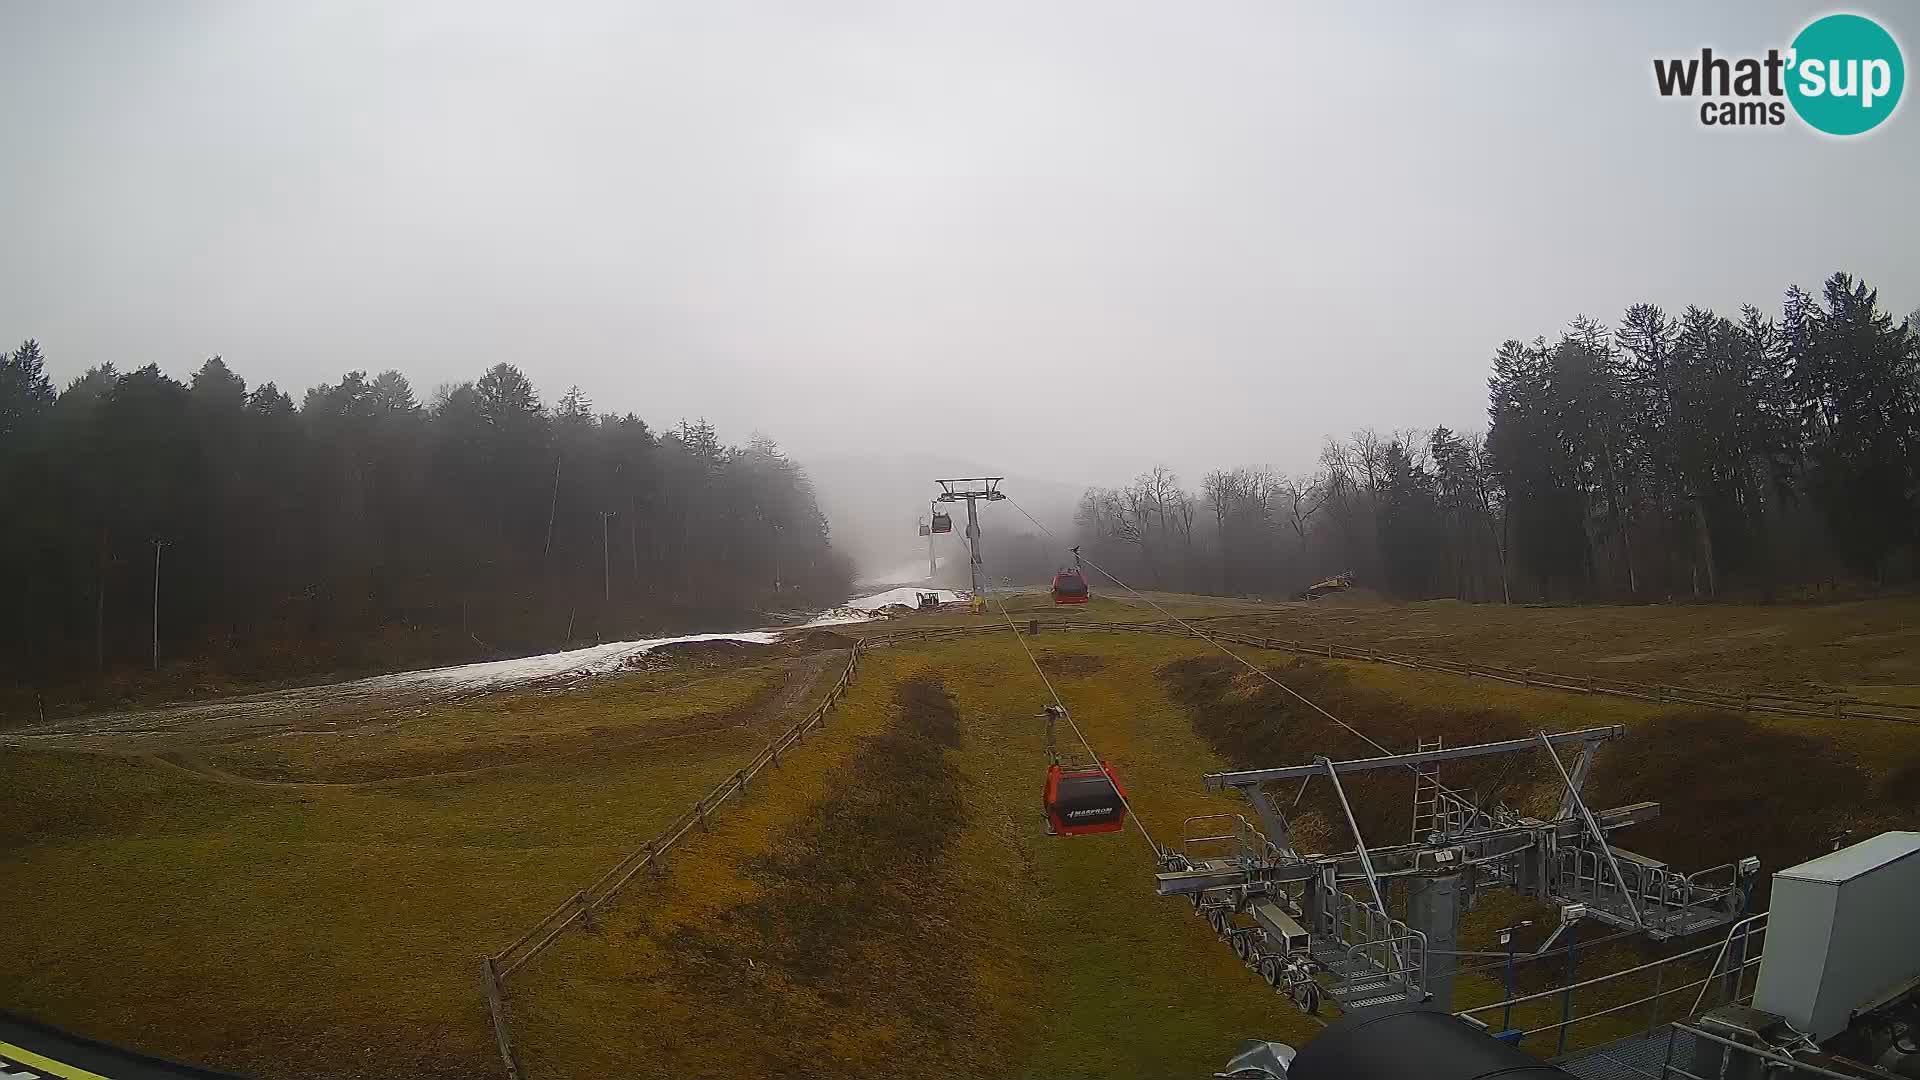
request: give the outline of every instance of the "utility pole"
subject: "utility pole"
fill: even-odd
[[[158,671],[158,635],[160,587],[161,553],[167,542],[159,537],[153,539],[154,551],[154,579],[152,633],[152,669]]]
[[[777,523],[771,523],[770,527],[773,533],[774,591],[777,596],[781,588],[781,580],[780,541],[783,534],[782,526]]]
[[[981,477],[935,480],[944,489],[935,500],[942,503],[966,502],[968,512],[968,523],[966,532],[970,553],[970,581],[973,594],[979,596],[982,565],[980,553],[980,534],[976,506],[977,500],[998,501],[1007,498],[997,487],[1004,477]]]
[[[557,490],[560,477],[561,460],[557,455],[555,464],[554,477],[550,494],[549,518],[547,522],[543,552],[543,562],[550,554],[555,512],[557,508]]]
[[[602,521],[603,529],[603,603],[610,608],[610,564],[608,534],[608,525],[610,517],[618,515],[613,511],[601,511],[599,515]]]

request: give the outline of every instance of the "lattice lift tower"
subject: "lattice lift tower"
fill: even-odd
[[[1317,755],[1311,764],[1210,774],[1203,779],[1210,790],[1236,789],[1247,795],[1265,831],[1236,814],[1188,819],[1179,848],[1166,851],[1156,890],[1163,896],[1186,896],[1242,959],[1307,1012],[1316,1011],[1323,992],[1348,1009],[1405,1000],[1428,1000],[1451,1010],[1459,923],[1477,888],[1503,887],[1559,907],[1562,921],[1540,952],[1576,921],[1593,920],[1663,940],[1727,925],[1742,917],[1759,865],[1754,857],[1688,875],[1610,843],[1613,831],[1659,816],[1659,804],[1643,802],[1601,811],[1590,810],[1581,796],[1597,747],[1626,733],[1621,725],[1453,748],[1423,741],[1416,752],[1340,761]],[[1438,770],[1445,762],[1544,749],[1559,774],[1564,792],[1551,820],[1523,816],[1500,804],[1484,809],[1442,783]],[[1414,777],[1412,837],[1406,842],[1370,848],[1361,836],[1341,776],[1383,769],[1409,769]],[[1338,854],[1306,854],[1296,850],[1286,813],[1268,785],[1325,777],[1337,796],[1356,847]],[[1385,886],[1396,878],[1406,881],[1406,918],[1396,918],[1387,904]],[[1560,759],[1559,747],[1579,750],[1571,771]]]
[[[966,502],[968,518],[966,536],[970,553],[970,580],[972,595],[980,595],[980,577],[982,566],[979,543],[980,535],[976,507],[977,500],[1000,501],[1007,497],[997,489],[1004,477],[982,477],[935,480],[943,489],[936,500],[943,503]]]

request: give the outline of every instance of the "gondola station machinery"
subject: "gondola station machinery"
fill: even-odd
[[[1920,1078],[1920,833],[1890,832],[1775,874],[1769,913],[1747,910],[1761,871],[1755,857],[1689,873],[1616,845],[1613,834],[1659,815],[1654,801],[1596,810],[1585,803],[1584,786],[1600,747],[1627,734],[1619,725],[1458,747],[1423,741],[1415,752],[1209,774],[1206,788],[1243,792],[1260,824],[1236,814],[1188,819],[1179,844],[1164,851],[1155,886],[1162,896],[1185,897],[1243,962],[1309,1014],[1331,997],[1346,1015],[1297,1055],[1281,1044],[1251,1042],[1223,1075],[1306,1079],[1551,1077],[1749,1080],[1796,1074],[1883,1080]],[[1559,912],[1558,926],[1532,956],[1565,939],[1571,969],[1571,928],[1585,921],[1655,941],[1707,940],[1649,967],[1710,955],[1714,959],[1693,1006],[1698,1015],[1664,1026],[1664,1043],[1649,1034],[1568,1055],[1549,1067],[1515,1047],[1527,1033],[1489,1022],[1511,1016],[1514,997],[1454,1013],[1460,918],[1488,887],[1514,891]],[[1527,753],[1543,754],[1560,784],[1558,806],[1545,818],[1518,813],[1490,793],[1474,799],[1447,785],[1442,767],[1453,762]],[[1370,845],[1359,833],[1343,778],[1386,770],[1412,774],[1412,828],[1406,841]],[[1329,786],[1355,846],[1333,854],[1301,852],[1287,816],[1309,782]],[[1563,1052],[1567,1026],[1626,1006],[1575,1017],[1569,1012],[1555,1025]],[[1701,1012],[1709,988],[1729,986],[1725,1003]],[[1388,907],[1389,887],[1404,886],[1404,908]],[[1629,1071],[1618,1071],[1634,1052],[1643,1055]],[[1744,991],[1746,975],[1758,967],[1751,994]],[[1559,998],[1558,989],[1518,999]]]
[[[1770,911],[1745,915],[1732,925],[1695,997],[1692,983],[1682,983],[1685,1017],[1544,1062],[1491,1032],[1468,1011],[1456,1014],[1431,1001],[1397,1000],[1355,1008],[1299,1049],[1277,1042],[1248,1041],[1216,1076],[1243,1080],[1604,1080],[1916,1080],[1920,1073],[1920,832],[1888,832],[1775,873]],[[1637,1014],[1659,999],[1658,989],[1650,996],[1597,1010],[1589,1015]],[[1714,990],[1724,1000],[1702,1010],[1701,1003]],[[1689,955],[1684,953],[1644,967],[1673,963]]]
[[[1347,1009],[1390,1003],[1430,1001],[1450,1009],[1458,960],[1458,925],[1478,889],[1505,888],[1556,908],[1564,928],[1585,919],[1661,940],[1695,935],[1740,920],[1759,863],[1752,858],[1690,874],[1613,845],[1614,832],[1658,816],[1658,803],[1644,802],[1595,811],[1584,800],[1583,787],[1599,747],[1626,734],[1620,725],[1459,747],[1423,742],[1416,751],[1347,761],[1318,756],[1306,764],[1209,774],[1205,787],[1244,793],[1261,824],[1235,814],[1189,819],[1180,844],[1167,850],[1155,884],[1160,895],[1185,897],[1242,959],[1309,1013],[1327,996]],[[1471,759],[1530,753],[1544,753],[1562,782],[1557,809],[1548,819],[1522,815],[1493,798],[1484,806],[1444,782],[1442,765]],[[1412,774],[1412,834],[1403,842],[1370,844],[1360,836],[1342,778],[1386,770]],[[1297,849],[1287,811],[1308,782],[1330,785],[1355,846],[1329,855]],[[1406,887],[1404,918],[1390,911],[1384,897],[1395,880]],[[1560,760],[1563,749],[1576,754],[1571,768]]]

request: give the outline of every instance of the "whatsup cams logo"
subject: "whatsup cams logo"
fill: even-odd
[[[1854,14],[1830,14],[1802,28],[1786,49],[1769,49],[1763,57],[1726,57],[1702,47],[1698,56],[1653,59],[1655,85],[1661,97],[1697,99],[1700,124],[1712,127],[1779,126],[1787,122],[1788,108],[1815,131],[1837,136],[1861,135],[1879,126],[1896,110],[1904,85],[1904,64],[1899,45],[1887,30],[1872,19]]]

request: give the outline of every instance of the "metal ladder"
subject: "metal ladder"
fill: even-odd
[[[1441,789],[1437,779],[1439,762],[1425,762],[1412,767],[1415,774],[1411,838],[1412,843],[1422,843],[1430,833],[1447,831],[1440,807]],[[1431,740],[1420,738],[1417,748],[1421,753],[1443,749],[1443,738],[1436,737]]]

